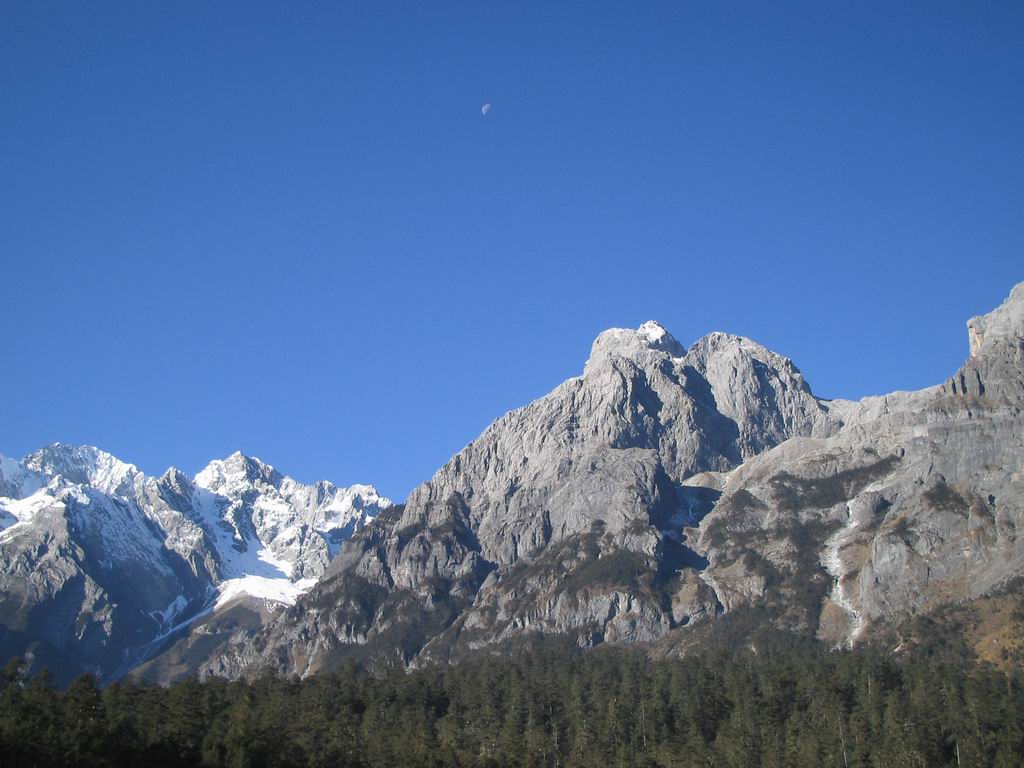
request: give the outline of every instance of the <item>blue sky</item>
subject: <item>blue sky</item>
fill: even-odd
[[[17,456],[52,441],[93,443],[153,473],[173,464],[191,472],[239,448],[300,478],[371,483],[400,499],[498,416],[579,373],[598,331],[658,319],[686,345],[712,329],[745,334],[794,359],[820,396],[853,397],[938,383],[967,356],[964,320],[997,305],[1024,276],[1024,9],[1021,3],[49,3],[32,1],[0,5],[0,453]]]

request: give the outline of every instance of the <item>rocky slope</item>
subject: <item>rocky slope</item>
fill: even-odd
[[[687,350],[657,323],[647,323],[636,330],[613,329],[598,336],[582,376],[567,381],[545,397],[502,418],[411,494],[406,505],[388,512],[346,544],[321,583],[283,618],[251,638],[242,632],[203,667],[204,671],[231,675],[268,663],[284,670],[309,673],[353,652],[411,663],[534,632],[570,633],[584,646],[603,641],[649,640],[720,609],[714,592],[697,577],[704,560],[689,547],[683,526],[697,524],[718,493],[686,482],[696,475],[727,472],[767,449],[796,436],[829,437],[842,427],[827,403],[815,398],[794,364],[748,339],[715,333],[700,340]]]
[[[199,616],[247,596],[274,603],[290,602],[320,576],[341,542],[388,505],[369,485],[340,489],[327,482],[304,486],[257,460],[237,454],[209,465],[192,480],[173,468],[156,479],[96,448],[55,444],[17,461],[0,458],[0,656],[27,655],[39,666],[46,664],[63,680],[85,669],[109,678],[161,648],[159,641]]]
[[[833,403],[832,410],[846,425],[829,439],[793,439],[743,465],[728,477],[722,498],[696,531],[697,547],[711,562],[702,575],[727,610],[742,604],[774,603],[790,623],[816,625],[817,635],[833,643],[852,643],[879,624],[896,621],[940,604],[979,597],[1024,569],[1024,542],[1017,533],[1024,521],[1024,287],[1021,283],[1001,307],[969,322],[970,358],[946,383],[928,390],[870,398],[857,403]]]
[[[267,667],[305,675],[349,657],[414,665],[537,633],[569,635],[584,647],[603,642],[673,642],[698,621],[747,606],[761,608],[766,620],[840,644],[856,642],[877,626],[950,601],[979,596],[1024,569],[1017,531],[1023,516],[1024,283],[999,309],[969,322],[971,357],[948,382],[926,390],[848,402],[817,399],[792,363],[745,338],[713,333],[686,350],[657,323],[600,334],[582,374],[539,400],[500,419],[408,498],[348,541],[315,588],[264,628],[223,633],[218,651],[196,667],[204,673],[239,675]]]

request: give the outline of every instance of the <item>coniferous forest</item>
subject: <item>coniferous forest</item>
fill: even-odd
[[[350,667],[302,680],[266,676],[249,682],[187,681],[166,688],[122,681],[102,688],[85,675],[60,692],[43,675],[21,680],[17,662],[7,665],[0,686],[0,766],[409,766],[795,766],[923,766],[1019,766],[1024,752],[1024,676],[959,658],[918,653],[898,660],[878,651],[835,652],[788,635],[765,632],[739,646],[701,650],[678,659],[654,661],[635,651],[606,648],[587,653],[552,647],[510,655],[482,656],[457,665],[371,674]]]

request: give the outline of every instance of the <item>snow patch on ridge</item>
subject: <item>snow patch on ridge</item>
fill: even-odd
[[[669,335],[667,331],[662,325],[655,321],[647,321],[638,328],[638,334],[646,339],[648,342],[655,343],[660,341]]]
[[[39,474],[26,469],[20,462],[0,454],[0,489],[7,485],[9,490],[13,490],[16,498],[23,498],[34,493],[47,484]]]
[[[170,625],[173,620],[187,607],[188,602],[183,595],[177,595],[163,611],[153,611],[150,615],[163,627]]]
[[[247,596],[292,606],[298,597],[307,591],[316,583],[316,579],[304,579],[294,582],[284,578],[271,578],[254,575],[247,575],[220,583],[215,608],[219,609],[237,597]]]
[[[31,525],[37,513],[55,503],[56,499],[47,488],[43,488],[22,499],[0,498],[0,541],[4,541],[14,536],[17,529]]]

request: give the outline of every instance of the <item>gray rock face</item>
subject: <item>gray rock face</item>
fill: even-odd
[[[1005,398],[1018,401],[1024,393],[1024,340],[1020,331],[1024,326],[1024,283],[1016,285],[1007,300],[998,308],[989,314],[973,318],[968,323],[970,358],[960,370],[941,387],[944,392],[962,395],[974,394],[992,399]]]
[[[434,509],[441,510],[437,522],[445,520],[444,502],[453,496],[464,500],[468,524],[480,540],[481,556],[499,566],[510,565],[544,545],[587,530],[595,520],[602,520],[613,535],[621,537],[625,529],[659,503],[674,505],[672,485],[699,471],[727,469],[795,434],[829,434],[838,426],[808,389],[797,369],[788,361],[747,340],[716,333],[699,341],[689,353],[659,325],[649,322],[636,331],[614,329],[598,336],[582,377],[568,381],[547,396],[500,419],[410,496],[401,522],[403,526],[434,523]]]
[[[347,653],[392,655],[407,663],[446,657],[463,649],[539,631],[571,634],[584,646],[603,641],[651,640],[680,625],[715,613],[716,595],[691,571],[702,559],[687,548],[681,527],[697,522],[718,491],[684,484],[697,473],[729,471],[761,452],[797,435],[829,437],[842,423],[812,393],[793,363],[749,340],[719,333],[701,339],[688,351],[657,323],[646,323],[636,330],[613,329],[598,336],[583,372],[538,401],[502,417],[410,495],[407,504],[355,536],[332,563],[324,580],[286,616],[253,638],[241,636],[207,664],[206,672],[232,675],[265,664],[306,674]]]
[[[397,508],[348,541],[316,589],[261,630],[233,636],[203,668],[205,672],[235,676],[268,666],[305,675],[348,656],[416,664],[523,637],[534,632],[569,635],[580,643],[656,641],[708,618],[746,606],[761,606],[771,621],[840,644],[855,642],[876,626],[949,601],[977,596],[1024,570],[1024,553],[1018,535],[1024,513],[1024,283],[999,309],[969,322],[971,357],[954,377],[935,388],[850,402],[817,400],[793,363],[744,338],[712,333],[686,350],[659,325],[647,322],[636,331],[617,329],[599,335],[583,373],[534,403],[499,419]]]
[[[249,595],[271,600],[292,599],[321,575],[339,543],[389,504],[367,485],[341,490],[328,483],[303,486],[256,460],[238,454],[208,466],[194,481],[172,468],[159,478],[147,477],[135,467],[94,448],[53,445],[29,455],[22,462],[0,459],[0,655],[32,657],[36,667],[48,665],[61,681],[87,669],[107,678],[124,671],[156,650],[159,638],[231,598]]]
[[[839,644],[855,642],[880,623],[891,622],[945,602],[978,597],[1024,569],[1024,543],[1018,533],[1024,523],[1024,283],[999,308],[968,323],[971,356],[958,373],[941,386],[915,393],[897,393],[853,403],[834,403],[832,410],[846,422],[842,430],[825,439],[793,439],[746,463],[728,478],[721,501],[700,525],[697,547],[711,563],[702,575],[728,610],[742,604],[776,603],[790,624],[814,628],[821,638]]]

